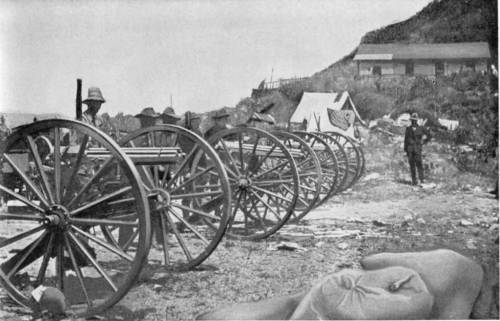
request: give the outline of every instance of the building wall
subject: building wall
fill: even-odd
[[[461,62],[446,62],[445,65],[445,75],[451,75],[451,74],[460,72],[463,66],[463,63]]]
[[[406,75],[406,67],[405,62],[389,61],[358,61],[359,69],[359,76],[369,76],[373,75],[373,66],[380,66],[382,75]],[[414,61],[414,75],[433,76],[435,75],[435,65],[436,61]],[[467,61],[456,60],[458,61],[444,61],[444,71],[445,75],[449,75],[453,73],[457,73],[467,68],[466,65]],[[485,72],[488,70],[488,62],[485,60],[475,60],[475,70]]]
[[[405,75],[406,73],[406,65],[403,63],[398,62],[394,62],[393,66],[394,70],[394,74],[397,75]]]
[[[416,61],[414,65],[414,75],[434,76],[435,74],[435,64],[434,62],[422,61]]]
[[[393,62],[391,61],[361,61],[359,64],[359,75],[365,76],[372,75],[373,75],[373,67],[378,66],[382,67],[381,68],[381,74],[384,75],[390,75],[394,74]]]

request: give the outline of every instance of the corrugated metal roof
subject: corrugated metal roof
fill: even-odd
[[[416,59],[487,59],[491,58],[489,47],[487,42],[469,42],[465,43],[447,43],[425,44],[362,44],[359,46],[354,60],[380,60],[375,55],[384,55],[393,54],[393,60]]]

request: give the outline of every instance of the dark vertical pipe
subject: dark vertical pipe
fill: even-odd
[[[82,118],[82,96],[81,92],[82,86],[82,81],[81,79],[77,79],[77,83],[76,100],[76,118],[77,120],[81,120]]]

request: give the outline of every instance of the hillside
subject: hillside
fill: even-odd
[[[393,24],[377,30],[368,33],[361,39],[361,43],[366,44],[388,43],[392,42],[411,43],[467,42],[485,41],[489,42],[495,54],[494,60],[496,58],[497,46],[497,1],[491,0],[435,0],[413,17],[405,21]]]
[[[361,78],[357,76],[357,66],[352,59],[356,53],[356,49],[327,68],[312,75],[307,81],[280,88],[281,92],[297,103],[303,91],[323,92],[348,90],[362,117],[368,120],[379,118],[389,113],[393,118],[406,111],[415,111],[436,117],[459,120],[462,126],[452,139],[458,143],[468,143],[476,145],[496,146],[498,129],[498,106],[497,99],[494,95],[497,87],[497,79],[491,75],[469,72],[437,79],[433,81],[422,77],[381,78],[369,77]],[[401,43],[433,43],[487,41],[490,45],[493,64],[498,56],[497,23],[497,2],[488,0],[435,0],[409,19],[369,32],[361,38],[361,43],[365,44],[394,42]]]

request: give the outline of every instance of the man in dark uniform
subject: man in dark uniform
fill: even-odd
[[[214,119],[215,123],[211,128],[206,131],[205,136],[207,139],[219,131],[231,128],[231,126],[227,124],[230,115],[226,112],[224,110],[218,111],[217,111],[215,115],[211,117]]]
[[[410,118],[411,122],[410,126],[406,128],[404,143],[404,150],[408,157],[410,169],[411,170],[412,182],[413,185],[417,185],[417,175],[416,171],[418,170],[418,175],[420,180],[420,184],[424,182],[424,175],[422,161],[422,145],[427,143],[431,138],[429,132],[423,127],[418,125],[418,113],[413,113]]]

